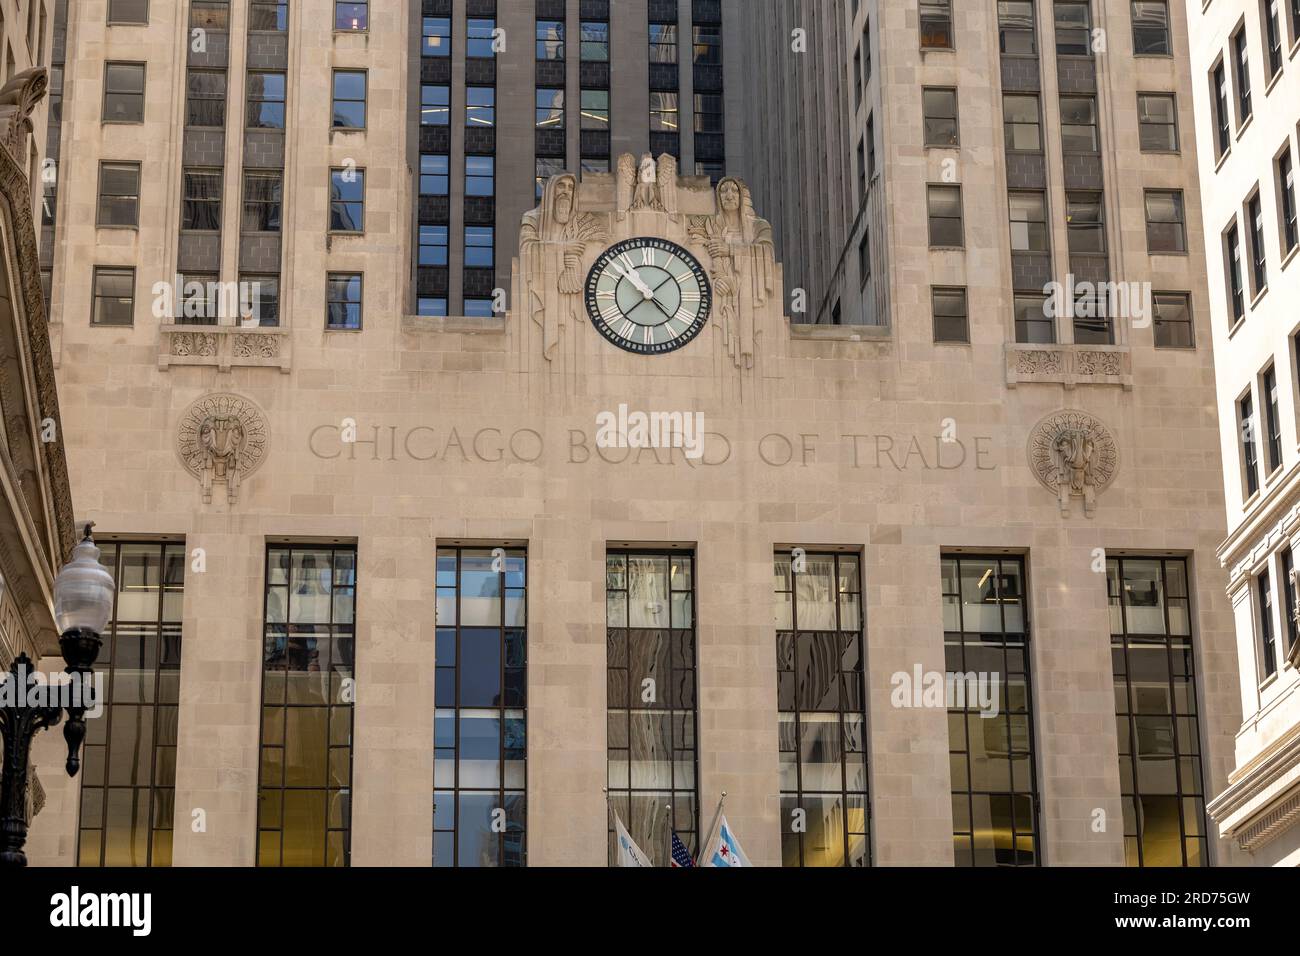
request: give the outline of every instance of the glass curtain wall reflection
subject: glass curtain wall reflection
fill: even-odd
[[[775,554],[775,618],[777,653],[782,849],[783,866],[866,866],[870,864],[869,815],[861,597],[859,558],[855,555],[801,553],[794,558],[789,552]]]
[[[87,715],[81,781],[78,862],[81,866],[171,866],[185,552],[184,543],[100,543],[101,561],[118,583],[113,613],[95,671],[103,676],[104,708],[99,718]]]
[[[356,568],[355,546],[273,545],[267,549],[257,856],[258,866],[347,866],[349,862],[353,724]]]
[[[1041,864],[1038,822],[1039,809],[1030,676],[1030,646],[1023,560],[1013,557],[981,557],[961,554],[941,557],[941,576],[948,697],[947,701],[955,857],[956,866],[1030,866]],[[977,688],[983,688],[995,707],[984,709],[977,698]]]
[[[1107,572],[1126,863],[1130,866],[1207,866],[1204,796],[1194,657],[1191,634],[1187,566],[1185,558],[1108,558]]]
[[[440,867],[524,866],[526,862],[526,552],[515,549],[438,548],[437,563],[434,801],[433,814],[433,865]]]
[[[658,867],[670,864],[670,829],[675,828],[693,858],[699,855],[696,734],[696,639],[694,619],[693,555],[686,553],[660,553],[641,551],[612,551],[607,554],[607,655],[608,785],[610,802],[637,844]],[[613,821],[609,818],[608,864],[617,865]]]

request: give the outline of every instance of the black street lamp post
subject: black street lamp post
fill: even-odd
[[[101,648],[102,636],[112,611],[115,586],[112,577],[99,561],[100,552],[91,539],[92,523],[88,523],[83,540],[74,548],[72,558],[61,570],[54,584],[55,621],[61,635],[59,641],[70,681],[64,686],[39,682],[34,664],[24,652],[14,660],[7,676],[8,693],[0,708],[0,733],[3,737],[3,777],[0,781],[0,866],[26,866],[23,848],[27,835],[26,812],[30,747],[36,732],[59,724],[66,709],[69,718],[63,729],[68,749],[66,772],[74,777],[80,767],[80,750],[86,731],[84,716],[88,704],[93,704],[92,669]],[[67,705],[61,705],[55,695],[63,691],[69,694]]]

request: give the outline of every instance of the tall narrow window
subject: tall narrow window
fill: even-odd
[[[100,718],[87,720],[87,733],[82,756],[78,866],[171,866],[180,668],[182,606],[186,555],[184,543],[109,543],[100,544],[101,560],[118,585],[110,626],[106,631],[98,671],[104,675],[105,708]]]
[[[183,197],[181,228],[185,230],[204,231],[219,231],[221,226],[222,171],[218,169],[205,169],[188,167],[183,170]]]
[[[332,127],[336,129],[364,129],[366,125],[367,72],[363,70],[334,70],[333,78]]]
[[[1250,197],[1247,205],[1248,219],[1247,225],[1250,240],[1252,295],[1256,296],[1265,289],[1267,282],[1267,270],[1266,249],[1264,239],[1264,224],[1261,199],[1258,190]]]
[[[1066,225],[1069,251],[1071,255],[1101,255],[1107,252],[1102,194],[1092,192],[1067,192],[1066,197],[1067,208]]]
[[[1237,224],[1235,219],[1224,237],[1225,264],[1228,275],[1228,283],[1231,309],[1234,322],[1244,317],[1245,311],[1245,304],[1240,245]]]
[[[957,866],[1032,866],[1041,863],[1038,822],[1039,805],[1032,713],[1029,630],[1023,561],[1019,558],[962,556],[943,556],[941,566],[946,670],[953,679],[948,711],[955,861]],[[1001,693],[990,693],[997,684],[1002,686]]]
[[[1042,152],[1042,143],[1038,99],[1036,95],[1003,94],[1004,143],[1006,151]]]
[[[96,224],[102,227],[137,227],[138,223],[141,168],[140,162],[100,162],[99,191]]]
[[[1266,568],[1256,578],[1259,647],[1261,652],[1259,667],[1261,678],[1266,679],[1276,674],[1277,668],[1277,661],[1272,620],[1272,601],[1271,580],[1269,572]]]
[[[1297,225],[1297,206],[1294,171],[1289,144],[1285,151],[1279,156],[1276,166],[1277,183],[1280,196],[1280,206],[1284,257],[1290,253],[1300,241]]]
[[[1177,110],[1174,94],[1154,93],[1138,93],[1139,137],[1141,152],[1178,152]]]
[[[956,89],[932,88],[924,88],[922,92],[924,135],[926,146],[955,147],[959,142],[959,131],[957,111],[957,93]]]
[[[929,185],[927,189],[927,207],[929,227],[929,242],[931,247],[960,248],[963,244],[963,225],[961,191],[959,186]]]
[[[356,550],[353,546],[272,545],[267,548],[257,855],[258,866],[348,866],[350,857],[351,796],[355,630]]]
[[[1270,364],[1263,374],[1261,382],[1263,394],[1262,396],[1266,415],[1267,469],[1270,474],[1282,466],[1282,446],[1280,416],[1275,367]]]
[[[967,292],[965,287],[932,287],[932,305],[934,342],[970,343]]]
[[[365,190],[365,170],[352,167],[347,168],[335,168],[331,170],[329,232],[364,232]]]
[[[608,790],[610,802],[636,843],[656,865],[667,866],[670,860],[670,831],[675,829],[693,857],[699,854],[696,737],[696,640],[694,622],[693,556],[687,553],[671,553],[610,551],[607,556],[607,636]],[[608,837],[609,864],[617,862],[612,817]],[[668,818],[666,807],[671,806],[672,820]]]
[[[443,867],[524,866],[526,859],[526,552],[518,549],[437,549],[433,830],[433,866]]]
[[[953,43],[951,0],[919,0],[921,48],[926,49],[952,49]]]
[[[1231,145],[1230,124],[1230,113],[1228,103],[1228,96],[1224,64],[1220,61],[1213,70],[1212,80],[1214,99],[1217,155],[1221,157],[1229,150]]]
[[[1191,636],[1186,559],[1177,558],[1109,558],[1107,563],[1112,652],[1126,861],[1129,866],[1207,866],[1204,797],[1193,644]]]
[[[287,0],[252,0],[249,9],[249,30],[255,32],[286,32],[288,23],[288,5]]]
[[[496,56],[495,43],[496,20],[491,19],[468,18],[466,22],[466,56],[472,58],[492,58]]]
[[[565,59],[565,24],[563,20],[544,20],[538,19],[536,23],[536,45],[535,56],[538,61],[561,61]]]
[[[278,169],[266,170],[246,169],[244,173],[244,190],[242,232],[266,232],[277,233],[281,231],[281,212],[283,171]]]
[[[133,325],[135,269],[94,265],[92,275],[93,287],[91,325],[128,326]]]
[[[369,4],[368,0],[335,0],[335,17],[334,30],[345,32],[368,31],[368,22]]]
[[[103,122],[142,123],[144,116],[145,78],[145,63],[108,62],[105,66],[104,95],[102,117]]]
[[[1057,56],[1092,56],[1092,24],[1089,3],[1076,0],[1056,0],[1054,7],[1056,50]]]
[[[1062,148],[1065,153],[1076,154],[1095,154],[1099,152],[1099,137],[1096,98],[1091,96],[1061,96],[1060,100]]]
[[[1243,125],[1252,114],[1252,104],[1249,62],[1249,50],[1244,26],[1232,38],[1235,63],[1238,103],[1238,126]]]
[[[1144,194],[1148,253],[1180,254],[1187,252],[1183,195],[1181,190],[1146,190]]]
[[[1036,38],[1034,30],[1034,12],[1032,0],[999,0],[997,5],[999,29],[999,43],[1001,55],[1020,55],[1031,56],[1036,54]]]
[[[449,17],[422,17],[422,43],[421,50],[422,56],[433,57],[449,57],[451,53],[451,22]]]
[[[1259,480],[1257,455],[1256,424],[1254,420],[1253,403],[1251,396],[1248,391],[1238,402],[1238,424],[1241,437],[1242,455],[1247,497],[1254,495],[1259,490]]]
[[[247,78],[246,111],[246,124],[248,128],[285,129],[286,78],[285,73],[250,71]]]
[[[1171,55],[1171,48],[1168,0],[1131,0],[1131,11],[1134,51],[1134,55]]]
[[[225,126],[226,112],[227,76],[226,71],[202,70],[191,69],[187,73],[187,88],[186,125],[193,127],[204,127],[217,128]]]
[[[1189,293],[1174,293],[1158,292],[1153,294],[1153,334],[1155,348],[1193,348],[1195,343],[1190,298]]]
[[[835,554],[803,554],[796,562],[788,552],[775,554],[775,608],[781,808],[782,857],[784,866],[866,866],[870,864],[866,717],[864,684],[861,591],[858,556]]]
[[[1278,74],[1282,68],[1282,45],[1281,14],[1279,8],[1279,0],[1261,0],[1264,4],[1264,11],[1265,33],[1267,58],[1270,80]]]
[[[426,85],[421,85],[421,125],[430,126],[450,126],[450,87],[445,85]]]
[[[1015,291],[1013,298],[1013,308],[1016,342],[1045,344],[1055,342],[1056,338],[1054,313],[1048,310],[1049,299],[1040,291]]]
[[[1008,194],[1012,247],[1012,252],[1046,253],[1050,251],[1045,198],[1044,193],[1040,191],[1013,191]]]
[[[1296,619],[1297,606],[1296,601],[1296,590],[1292,580],[1292,575],[1294,568],[1294,557],[1291,547],[1282,550],[1280,557],[1282,573],[1280,584],[1285,597],[1284,605],[1285,615],[1284,625],[1286,634],[1286,650],[1289,654],[1300,636],[1300,624]]]

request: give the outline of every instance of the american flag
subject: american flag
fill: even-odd
[[[674,868],[691,868],[696,866],[686,847],[675,831],[672,832],[671,855],[671,866]]]

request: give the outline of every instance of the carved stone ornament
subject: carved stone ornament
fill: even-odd
[[[753,301],[760,308],[772,293],[776,269],[771,224],[756,215],[749,188],[740,179],[725,177],[715,188],[716,212],[713,216],[690,216],[688,234],[709,251],[711,262],[710,276],[716,301],[718,324],[724,337],[724,346],[737,368],[753,368],[757,333],[752,309],[741,309],[741,272],[737,258],[748,257],[752,263],[750,274]]]
[[[1112,434],[1100,420],[1085,411],[1067,409],[1055,412],[1042,419],[1031,431],[1027,448],[1028,462],[1037,479],[1058,497],[1062,516],[1069,516],[1071,499],[1082,497],[1086,516],[1093,517],[1096,504],[1096,498],[1113,480],[1118,470],[1118,450]]]
[[[1088,350],[1078,352],[1076,356],[1076,366],[1078,373],[1086,375],[1100,375],[1117,376],[1123,374],[1122,355],[1112,351]]]
[[[578,210],[578,182],[576,176],[567,173],[550,178],[544,187],[541,205],[522,217],[520,233],[521,267],[528,281],[530,300],[527,307],[528,313],[543,332],[543,354],[547,361],[553,360],[564,326],[579,321],[583,283],[580,266],[587,244],[604,242],[607,234],[607,217]]]
[[[171,350],[173,355],[180,356],[198,356],[202,357],[213,356],[217,355],[217,342],[216,337],[213,333],[191,332],[174,332],[171,336]]]
[[[1055,374],[1063,371],[1063,354],[1058,350],[1023,350],[1016,354],[1016,372],[1022,375],[1045,374]]]
[[[225,483],[227,502],[236,503],[240,483],[261,465],[269,452],[269,429],[265,415],[255,404],[239,395],[228,393],[212,393],[195,400],[182,415],[177,432],[177,452],[184,466],[201,484],[204,503],[211,503],[213,483]]]
[[[14,75],[0,90],[0,141],[11,153],[22,161],[26,161],[28,136],[32,133],[31,113],[48,89],[48,74],[44,67],[36,67]]]
[[[273,358],[279,355],[279,339],[273,336],[250,333],[235,333],[232,350],[235,357]]]

